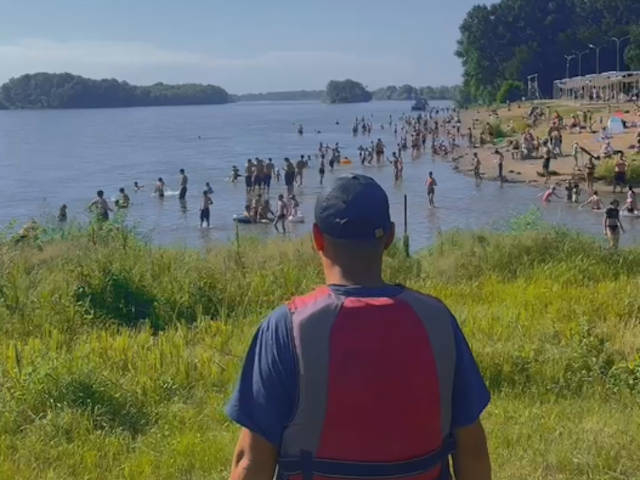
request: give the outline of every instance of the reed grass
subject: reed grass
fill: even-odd
[[[223,407],[230,394],[252,334],[262,317],[277,305],[322,283],[321,271],[308,238],[280,242],[243,238],[240,245],[217,246],[204,251],[151,247],[118,224],[59,232],[47,229],[37,237],[17,242],[6,236],[0,243],[0,479],[219,479],[226,477],[237,430],[224,416]],[[385,265],[385,277],[442,298],[459,318],[494,398],[485,416],[496,479],[634,479],[640,473],[640,295],[640,248],[611,252],[591,237],[542,225],[533,216],[514,220],[507,232],[452,232],[442,235],[432,247],[406,259],[399,244],[390,249]]]

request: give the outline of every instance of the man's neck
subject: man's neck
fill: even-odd
[[[386,285],[379,271],[367,272],[348,272],[338,267],[334,266],[332,267],[325,267],[325,275],[326,283],[330,285],[358,286],[371,287],[378,287]]]

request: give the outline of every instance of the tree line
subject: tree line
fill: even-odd
[[[389,86],[370,91],[359,82],[350,79],[339,81],[334,79],[328,83],[325,90],[308,90],[273,92],[252,94],[230,95],[220,86],[189,83],[174,85],[159,83],[147,86],[138,86],[114,79],[95,80],[68,73],[37,73],[23,75],[11,79],[0,87],[0,109],[54,109],[128,107],[143,106],[216,104],[238,101],[260,101],[311,100],[338,103],[367,102],[371,100],[411,100],[421,97],[428,99],[454,99],[460,87],[414,87],[410,85]]]
[[[613,37],[621,39],[627,36],[632,38],[620,42],[619,57],[621,69],[640,69],[640,2],[636,0],[564,0],[542,1],[520,0],[502,0],[495,4],[474,6],[467,14],[461,26],[456,55],[461,59],[463,67],[463,84],[460,93],[461,104],[495,102],[499,92],[506,89],[505,82],[520,82],[525,83],[528,75],[537,74],[541,96],[552,97],[553,81],[566,77],[567,72],[573,76],[616,70],[618,46]],[[596,64],[596,49],[599,49],[599,68]]]
[[[48,73],[27,74],[11,79],[0,87],[0,103],[4,108],[15,109],[48,109],[121,107],[179,105],[220,104],[230,102],[229,94],[220,86],[197,84],[184,84],[172,85],[158,83],[148,86],[138,86],[114,79],[95,80],[67,73],[56,74]]]
[[[326,99],[326,92],[323,90],[297,90],[293,91],[283,91],[259,93],[252,93],[233,95],[231,97],[233,101],[316,101],[322,101]]]
[[[377,89],[372,92],[374,100],[414,100],[418,98],[423,98],[427,100],[456,100],[460,86],[441,86],[433,87],[434,86],[416,87],[406,84],[398,87],[393,85]]]

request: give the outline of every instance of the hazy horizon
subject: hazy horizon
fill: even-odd
[[[434,0],[406,0],[399,6],[377,1],[363,2],[359,0],[346,4],[331,0],[318,4],[305,4],[288,0],[277,2],[230,2],[192,0],[187,6],[164,0],[141,0],[131,4],[122,0],[87,2],[80,0],[18,2],[0,0],[4,16],[3,28],[0,32],[0,83],[25,73],[46,72],[68,72],[92,78],[115,78],[135,84],[170,83],[209,83],[219,85],[234,94],[297,90],[322,90],[329,80],[349,78],[360,81],[370,89],[407,83],[417,86],[455,85],[461,82],[462,67],[454,55],[459,25],[468,11],[478,0],[464,0],[442,4]]]

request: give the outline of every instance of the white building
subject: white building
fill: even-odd
[[[595,102],[604,101],[616,101],[620,102],[629,100],[633,98],[638,99],[640,91],[640,71],[630,71],[628,72],[609,72],[559,80],[554,82],[554,99],[560,99],[582,101],[591,101]]]

